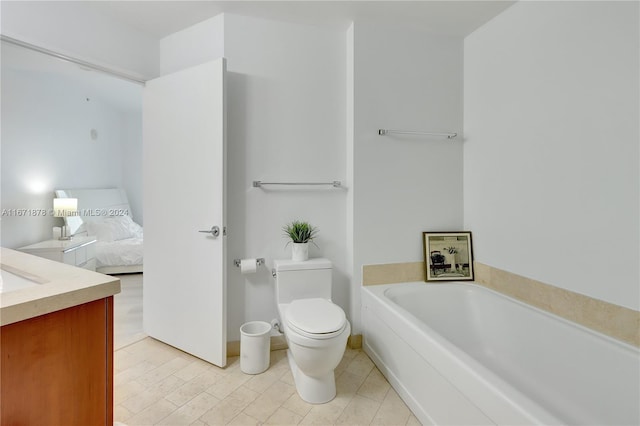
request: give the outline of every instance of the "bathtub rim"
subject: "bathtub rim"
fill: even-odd
[[[559,321],[595,336],[603,339],[611,343],[630,350],[640,355],[640,348],[622,340],[613,337],[543,309],[500,292],[473,281],[452,281],[444,283],[426,282],[418,281],[362,286],[363,289],[369,290],[385,300],[389,300],[394,305],[405,312],[417,321],[422,323],[422,321],[393,301],[386,296],[386,291],[392,289],[402,286],[420,287],[425,285],[431,287],[453,285],[463,287],[470,287],[477,290],[486,292],[507,300],[546,316]],[[429,327],[428,327],[435,335],[441,335]]]
[[[580,332],[580,330],[595,338],[604,339],[604,342],[616,346],[618,350],[629,351],[632,355],[640,356],[640,348],[594,330],[474,282],[465,281],[461,282],[455,281],[444,283],[428,283],[420,281],[363,286],[362,297],[363,310],[367,306],[382,315],[389,315],[399,321],[403,328],[399,330],[391,326],[393,332],[401,338],[405,344],[420,354],[423,359],[443,374],[450,383],[466,395],[471,395],[469,399],[491,418],[495,418],[492,412],[484,409],[486,402],[497,401],[476,391],[483,385],[504,403],[527,418],[531,422],[541,424],[565,423],[567,420],[561,420],[562,413],[555,414],[544,406],[543,401],[539,402],[516,388],[498,374],[486,367],[462,349],[423,322],[410,312],[387,297],[387,290],[395,288],[415,288],[454,285],[463,289],[471,289],[498,297],[553,319],[558,320]],[[420,333],[427,342],[413,342],[411,334]],[[441,353],[435,355],[429,352],[425,353],[421,352],[421,346],[423,351],[428,346]],[[465,373],[460,373],[457,369],[462,369]],[[364,335],[366,344],[366,333]]]
[[[387,295],[387,290],[401,287],[397,284],[381,284],[379,285],[363,286],[362,304],[380,315],[390,315],[402,324],[403,329],[399,330],[390,325],[391,330],[406,344],[443,375],[455,387],[470,398],[482,411],[492,419],[497,418],[491,410],[485,410],[486,407],[495,407],[495,403],[499,400],[531,422],[541,424],[559,424],[563,423],[558,414],[554,414],[541,403],[517,389],[497,373],[486,367],[462,349],[430,327],[410,312],[392,300]],[[596,331],[514,298],[473,282],[424,283],[426,282],[415,282],[399,283],[404,288],[418,288],[424,286],[432,286],[454,285],[465,290],[470,289],[492,295],[517,304],[540,314],[544,314],[551,319],[561,320],[564,324],[587,333],[592,337],[599,338],[624,350],[640,355],[639,348]],[[411,334],[418,333],[425,338],[425,342],[413,342]],[[484,387],[494,393],[493,397],[484,395],[477,390]],[[428,346],[441,353],[421,352]],[[382,306],[375,306],[376,302]],[[366,332],[364,335],[366,345]],[[371,300],[375,301],[372,305]]]

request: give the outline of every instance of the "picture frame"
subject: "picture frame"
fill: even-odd
[[[474,280],[474,275],[473,260],[472,239],[471,232],[467,231],[462,231],[458,232],[423,232],[424,263],[425,265],[425,281],[453,281]]]

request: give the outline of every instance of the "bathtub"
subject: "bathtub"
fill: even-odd
[[[636,348],[478,285],[466,283],[428,284],[417,282],[362,287],[362,316],[364,349],[423,424],[453,424],[457,425],[490,424],[510,425],[537,424],[640,425],[640,351]]]

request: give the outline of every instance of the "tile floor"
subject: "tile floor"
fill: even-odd
[[[266,424],[289,425],[299,424],[392,425],[416,425],[420,424],[365,353],[361,350],[346,349],[344,358],[336,370],[337,397],[327,404],[314,405],[304,402],[297,394],[284,350],[271,352],[271,365],[267,371],[258,375],[246,375],[240,370],[238,357],[230,358],[227,368],[221,369],[151,338],[147,338],[115,351],[114,382],[114,420],[131,426],[142,425],[251,425]]]
[[[336,370],[337,397],[327,404],[313,405],[302,401],[296,392],[285,351],[271,351],[271,366],[266,372],[254,376],[241,373],[238,357],[229,358],[227,368],[221,369],[145,335],[142,330],[142,274],[119,275],[123,291],[114,298],[114,344],[116,349],[114,363],[114,420],[130,426],[147,425],[253,425],[264,424],[287,425],[301,424],[390,425],[420,425],[418,421],[368,357],[362,350],[347,349],[342,361]]]

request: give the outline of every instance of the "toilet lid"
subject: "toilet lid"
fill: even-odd
[[[317,298],[294,300],[289,306],[287,313],[287,320],[291,325],[300,330],[313,334],[321,334],[332,333],[343,328],[346,321],[346,317],[343,310],[338,306],[326,299]]]

